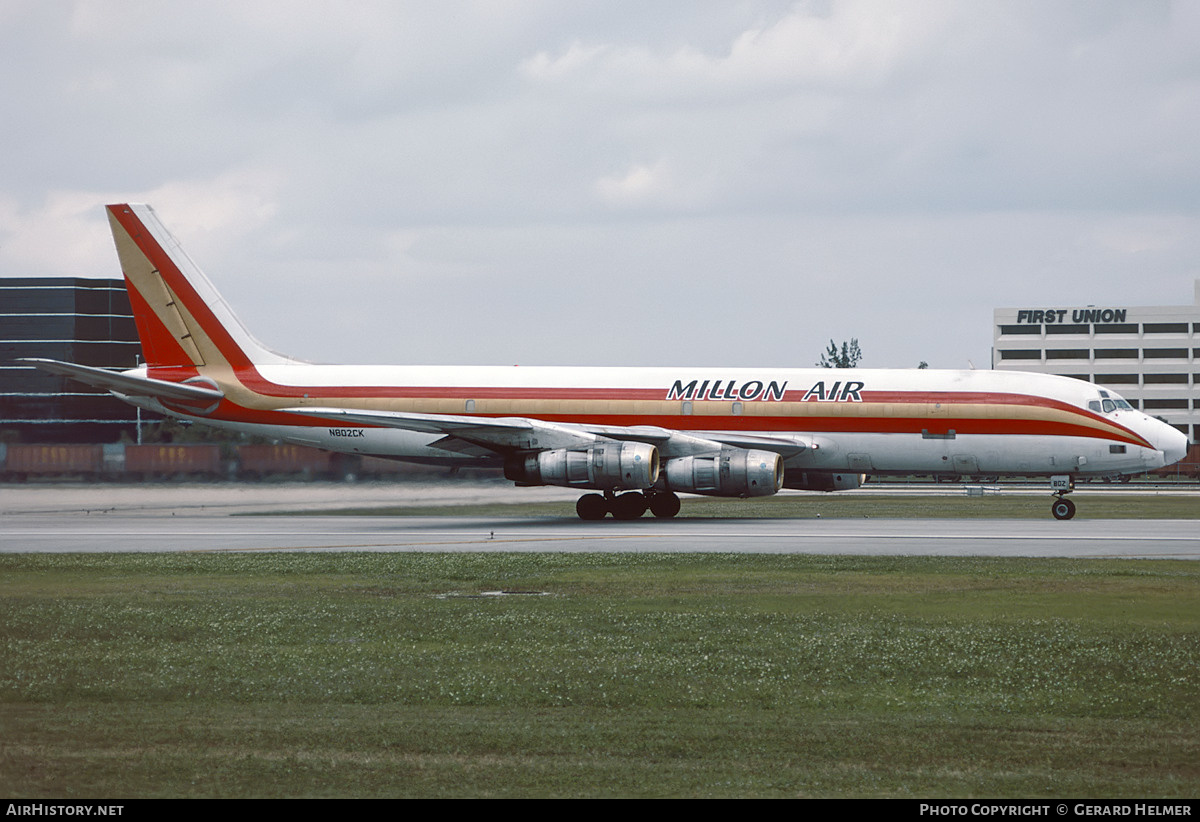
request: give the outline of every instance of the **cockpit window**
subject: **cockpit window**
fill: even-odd
[[[1087,406],[1090,411],[1107,414],[1119,410],[1134,410],[1132,406],[1125,400],[1106,391],[1101,391],[1102,400],[1089,400]]]

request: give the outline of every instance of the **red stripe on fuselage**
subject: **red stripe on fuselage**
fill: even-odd
[[[264,396],[282,399],[302,398],[377,399],[448,399],[663,401],[667,401],[665,391],[659,388],[545,387],[518,386],[514,387],[453,386],[325,385],[295,385],[276,383],[267,379],[253,366],[235,370],[235,375],[244,387]],[[1039,396],[994,392],[863,392],[863,403],[974,405],[1002,405],[1039,407],[1076,413],[1088,413],[1069,403]],[[831,405],[856,406],[860,403],[808,400],[805,405]],[[783,401],[800,403],[804,392],[788,392]],[[771,405],[776,401],[744,401],[744,404]],[[713,399],[693,402],[721,402]]]
[[[1137,434],[1105,417],[1058,400],[1030,395],[977,392],[958,394],[951,392],[878,392],[892,405],[927,406],[940,403],[946,407],[946,416],[921,415],[877,417],[850,415],[809,416],[715,415],[644,415],[581,412],[577,414],[532,413],[518,414],[550,422],[616,426],[655,425],[676,430],[731,430],[766,433],[779,431],[883,433],[917,433],[946,434],[950,428],[961,434],[1018,434],[1067,435],[1120,441],[1146,448],[1154,447]],[[655,389],[489,387],[305,386],[280,385],[266,380],[254,369],[241,369],[236,373],[246,387],[262,395],[278,399],[336,399],[341,404],[361,399],[500,399],[517,401],[550,400],[664,401],[662,391]],[[954,416],[954,408],[964,406],[985,405],[1036,408],[1065,413],[1079,422],[1051,420]],[[305,425],[291,416],[271,411],[260,411],[274,419],[273,424]],[[816,405],[856,407],[858,403],[816,403]],[[496,413],[479,417],[511,417],[513,413]],[[1088,422],[1101,422],[1105,427],[1099,430]]]
[[[1135,434],[1095,428],[1089,425],[1064,420],[901,417],[777,417],[605,414],[538,414],[531,417],[545,422],[603,426],[655,426],[678,431],[735,431],[764,434],[787,432],[820,433],[944,434],[953,429],[957,435],[1071,436],[1123,442],[1140,447],[1153,447]],[[293,427],[387,428],[356,423],[350,424],[335,418],[320,423],[310,417],[303,418],[280,411],[246,408],[225,399],[209,418],[234,422]],[[477,415],[481,420],[513,416],[504,414]]]

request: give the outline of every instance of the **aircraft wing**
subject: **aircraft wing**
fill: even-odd
[[[433,442],[431,446],[458,452],[463,452],[462,444],[478,446],[497,453],[525,450],[538,450],[587,447],[601,438],[580,428],[524,418],[495,418],[449,415],[311,407],[279,409],[284,412],[344,424],[377,426],[445,435],[444,439]]]
[[[39,358],[20,358],[19,362],[29,363],[46,372],[66,376],[86,384],[127,396],[148,397],[171,400],[217,402],[225,396],[222,392],[211,387],[166,381],[93,367]]]
[[[641,442],[657,446],[665,458],[713,453],[727,447],[773,451],[786,458],[806,450],[809,446],[802,440],[790,437],[705,432],[700,436],[655,426],[583,426],[564,425],[520,417],[493,418],[470,416],[304,407],[280,409],[288,413],[351,424],[386,427],[446,435],[430,445],[452,451],[467,452],[462,446],[467,444],[500,453],[518,450],[544,450],[566,448],[584,448],[600,440],[613,440]]]

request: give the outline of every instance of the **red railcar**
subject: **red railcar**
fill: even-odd
[[[80,475],[88,477],[100,474],[104,460],[103,445],[60,444],[9,444],[5,449],[4,473],[11,475],[46,476],[73,476]]]
[[[237,447],[238,471],[240,476],[253,478],[266,476],[300,474],[307,477],[323,477],[336,473],[335,454],[304,446],[285,444],[275,445],[241,445]]]
[[[124,472],[128,474],[157,477],[184,476],[212,477],[221,475],[222,465],[221,449],[219,445],[191,444],[150,444],[146,445],[125,445],[124,450]]]

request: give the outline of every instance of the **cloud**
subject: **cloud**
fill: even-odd
[[[678,205],[679,192],[671,180],[665,161],[654,164],[636,164],[625,173],[598,179],[595,187],[598,194],[606,203],[618,207],[631,206]]]
[[[208,180],[173,180],[144,191],[48,191],[39,203],[23,204],[11,197],[0,197],[0,276],[63,276],[114,277],[120,274],[103,205],[116,202],[143,202],[152,204],[176,234],[188,238],[189,247],[203,247],[212,252],[234,248],[249,234],[271,222],[278,208],[269,195],[275,184],[261,171],[230,170]]]
[[[0,276],[116,273],[101,205],[126,199],[149,201],[255,330],[276,347],[317,359],[358,359],[367,329],[384,328],[373,359],[471,362],[483,348],[496,361],[810,363],[830,337],[859,336],[871,364],[936,363],[939,345],[986,363],[991,307],[1022,291],[1045,299],[1099,301],[1135,276],[1146,301],[1165,304],[1190,294],[1200,239],[1200,7],[1193,3],[802,0],[615,2],[263,2],[84,0],[44,3],[0,1],[1,115]],[[618,343],[580,331],[579,302],[614,293],[627,295],[638,333]],[[708,320],[719,308],[724,326],[710,334]]]
[[[898,5],[854,0],[831,4],[798,4],[779,19],[737,32],[723,52],[705,51],[687,44],[664,52],[646,47],[575,41],[557,55],[543,50],[523,61],[519,70],[530,81],[545,83],[578,83],[592,91],[623,96],[683,96],[743,95],[803,87],[856,88],[876,86],[915,58],[947,24],[951,3],[923,3],[918,15]]]
[[[108,260],[113,257],[111,236],[97,208],[94,194],[90,192],[56,192],[47,192],[43,202],[35,209],[25,209],[16,199],[9,196],[0,196],[0,277],[34,277],[57,276],[90,277],[113,276],[112,265]]]

